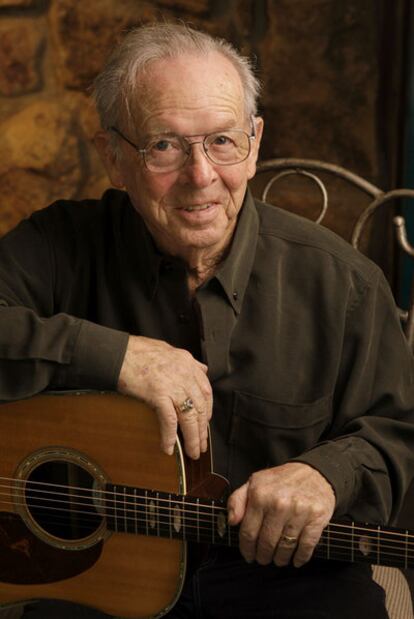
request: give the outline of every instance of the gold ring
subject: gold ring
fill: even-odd
[[[297,544],[298,538],[293,536],[283,535],[280,538],[279,543],[285,546],[294,546]]]
[[[179,407],[178,407],[180,412],[184,413],[188,412],[194,408],[194,404],[192,399],[190,398],[185,398],[187,399],[183,401]]]

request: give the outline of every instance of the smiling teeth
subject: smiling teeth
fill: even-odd
[[[199,206],[189,207],[185,209],[188,212],[192,212],[198,210],[196,211],[205,210],[208,208],[209,208],[210,204],[205,205]]]

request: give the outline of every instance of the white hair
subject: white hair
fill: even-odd
[[[138,76],[142,77],[150,64],[158,60],[173,58],[182,55],[189,54],[205,56],[214,52],[218,52],[230,61],[239,74],[243,88],[245,113],[247,118],[257,113],[257,101],[260,89],[260,84],[254,73],[251,61],[238,53],[234,47],[224,39],[216,38],[183,24],[163,23],[151,23],[130,31],[111,55],[106,65],[94,82],[93,95],[100,118],[102,127],[106,129],[113,126],[119,126],[122,120],[132,121],[130,110],[135,108],[140,98]]]

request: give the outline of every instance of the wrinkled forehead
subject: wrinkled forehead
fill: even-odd
[[[220,53],[214,52],[204,56],[183,55],[168,59],[153,61],[143,74],[137,76],[136,96],[130,103],[131,121],[139,132],[146,132],[150,126],[152,130],[156,130],[157,120],[162,124],[167,118],[177,116],[196,118],[205,114],[223,116],[235,119],[235,124],[244,120],[244,92],[239,74],[231,62]]]

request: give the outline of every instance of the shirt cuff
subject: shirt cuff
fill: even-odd
[[[346,453],[346,447],[338,442],[326,442],[301,455],[290,460],[307,464],[320,472],[332,486],[336,496],[336,502],[335,513],[338,517],[348,512],[349,507],[352,503],[355,492],[355,484],[356,480],[354,467]]]
[[[93,389],[116,390],[120,371],[125,354],[129,338],[128,333],[99,325],[82,319],[73,352],[72,359],[66,369],[66,376],[65,380],[66,386],[84,389]]]

